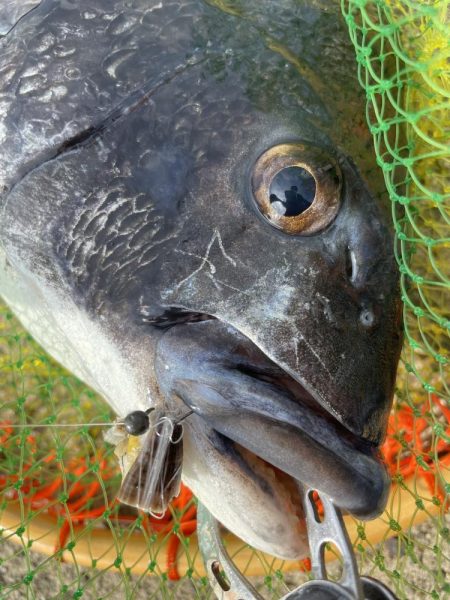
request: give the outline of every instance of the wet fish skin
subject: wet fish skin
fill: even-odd
[[[33,334],[54,356],[102,394],[120,415],[148,407],[149,390],[154,402],[166,388],[165,401],[173,402],[171,383],[154,370],[155,361],[164,356],[166,329],[151,326],[173,310],[210,315],[234,328],[310,392],[314,399],[350,430],[375,445],[382,439],[391,400],[400,343],[398,281],[388,220],[364,179],[376,190],[380,183],[368,166],[373,158],[355,115],[362,106],[354,73],[353,54],[336,7],[287,0],[254,2],[146,1],[94,0],[86,7],[79,2],[44,0],[0,41],[0,236],[4,254],[0,277],[1,292]],[[249,186],[254,163],[266,149],[285,142],[313,144],[339,163],[343,181],[342,206],[334,222],[324,232],[310,237],[288,236],[270,226],[258,213]],[[243,528],[242,506],[261,506],[259,514],[246,515],[245,538],[255,545],[283,556],[299,555],[302,546],[277,486],[239,464],[230,447],[198,416],[186,425],[186,463],[190,465],[189,483],[201,498],[213,489],[219,498],[224,489],[201,481],[198,466],[219,463],[226,482],[246,489],[228,496],[225,523],[237,532]],[[277,541],[260,537],[269,514],[279,534]],[[213,348],[218,335],[209,334],[203,340]],[[209,506],[220,505],[208,496]]]
[[[23,0],[19,2],[16,0],[3,0],[0,9],[0,36],[4,36],[16,25],[18,21],[32,10],[39,5],[40,0]]]

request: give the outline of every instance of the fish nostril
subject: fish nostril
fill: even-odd
[[[345,267],[348,280],[353,283],[357,276],[357,263],[356,256],[353,250],[349,247],[347,247],[346,256],[346,262]]]
[[[375,316],[372,310],[368,309],[369,308],[365,308],[361,310],[359,317],[360,322],[362,326],[368,329],[372,328],[375,324]]]

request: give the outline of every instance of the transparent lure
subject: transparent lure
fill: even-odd
[[[171,500],[179,494],[180,489],[183,458],[183,427],[181,423],[173,420],[167,416],[155,415],[146,433],[142,434],[140,448],[135,458],[125,473],[117,498],[122,503],[136,507],[157,517],[163,516]]]

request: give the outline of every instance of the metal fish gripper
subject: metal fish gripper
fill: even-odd
[[[396,596],[381,582],[371,577],[359,576],[355,557],[341,513],[328,497],[321,494],[320,498],[324,513],[319,515],[313,495],[314,489],[302,486],[305,513],[313,574],[315,579],[307,582],[283,596],[280,600],[397,600]],[[263,600],[263,598],[237,568],[231,560],[221,540],[218,522],[202,504],[198,505],[198,531],[199,545],[211,586],[219,600]],[[324,548],[327,543],[332,543],[341,551],[343,566],[342,576],[338,582],[328,579],[324,555]]]

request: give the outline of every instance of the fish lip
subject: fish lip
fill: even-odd
[[[378,449],[378,444],[356,433],[348,427],[337,417],[332,409],[328,410],[313,391],[311,391],[297,378],[280,365],[274,363],[281,372],[276,375],[272,374],[268,377],[273,380],[273,384],[283,392],[289,394],[289,388],[285,388],[283,378],[290,379],[297,389],[297,394],[292,392],[292,400],[299,403],[305,404],[311,408],[315,413],[334,426],[339,432],[341,436],[354,446],[355,449],[369,455]],[[267,381],[267,374],[257,370],[253,370],[247,366],[236,365],[235,369],[258,380]],[[301,389],[301,397],[298,393]]]
[[[176,363],[173,371],[179,370],[179,374],[164,382],[164,368],[157,368],[158,380],[165,397],[176,397],[205,422],[207,426],[293,478],[330,496],[339,507],[361,518],[372,518],[380,513],[384,507],[389,485],[387,472],[378,455],[378,446],[348,429],[300,382],[281,366],[272,360],[247,337],[232,326],[212,316],[190,319],[186,310],[186,322],[179,321],[162,336],[157,354],[157,361]],[[226,385],[237,379],[242,386],[255,386],[258,402],[241,400],[237,404],[226,392]],[[242,364],[227,348],[225,361],[222,350],[229,340],[238,335],[241,354],[245,359]],[[260,449],[264,437],[277,440],[279,453]],[[320,478],[308,468],[308,459],[313,463],[319,459]],[[206,328],[219,335],[213,337],[213,349],[209,346],[210,338],[202,335]],[[283,435],[295,440],[295,447],[283,448]],[[252,438],[252,427],[261,431],[261,439]],[[203,346],[194,341],[194,349],[189,344],[199,333]],[[296,455],[296,465],[291,468],[289,451]],[[180,342],[185,348],[186,356],[179,357]],[[285,384],[290,383],[299,394],[295,395]],[[263,380],[269,376],[273,381]]]
[[[341,434],[354,442],[355,446],[368,453],[379,446],[376,442],[356,433],[353,428],[346,425],[339,417],[332,406],[328,405],[321,400],[316,392],[305,385],[296,374],[289,371],[269,357],[248,338],[246,338],[251,346],[273,364],[278,372],[270,372],[266,369],[259,369],[253,365],[237,363],[230,367],[259,380],[271,378],[275,385],[279,385],[280,389],[287,391],[287,387],[283,385],[283,379],[291,381],[302,393],[301,401],[310,400],[310,404],[314,411],[333,423],[341,430]],[[153,316],[147,314],[142,316],[142,322],[161,330],[167,330],[187,323],[191,324],[214,320],[219,321],[234,329],[233,325],[226,323],[215,316],[207,313],[188,310],[181,307],[171,306]],[[297,402],[301,398],[293,396]]]
[[[281,420],[255,413],[227,418],[222,412],[214,417],[198,401],[199,395],[204,397],[208,394],[202,387],[198,394],[181,385],[177,389],[177,395],[197,416],[201,417],[210,428],[225,438],[243,447],[257,457],[295,480],[329,496],[339,507],[362,519],[370,519],[379,515],[384,508],[388,486],[387,472],[375,453],[365,452],[351,444],[348,440],[340,445],[330,438],[330,448],[324,439],[318,441],[304,430],[288,424],[286,419]],[[291,446],[286,448],[279,444],[275,453],[262,450],[260,444],[270,437],[278,427],[278,442],[282,435],[294,440]],[[255,443],[241,427],[256,424],[256,428],[263,433]],[[295,459],[290,459],[295,453]]]

